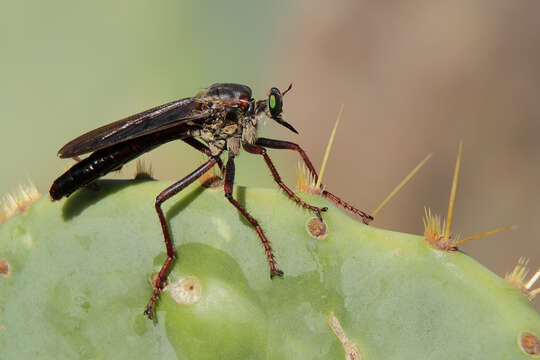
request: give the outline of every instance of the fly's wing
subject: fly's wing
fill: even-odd
[[[58,152],[58,156],[62,158],[73,157],[105,148],[113,145],[122,142],[145,135],[170,128],[189,121],[203,121],[210,116],[209,112],[201,111],[196,109],[196,98],[186,98],[161,105],[101,127],[86,133],[71,141],[62,147]]]

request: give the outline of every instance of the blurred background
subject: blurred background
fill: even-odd
[[[540,40],[540,2],[495,0],[439,2],[421,1],[265,1],[102,1],[90,2],[25,0],[3,4],[0,16],[0,154],[0,190],[8,192],[30,179],[46,195],[51,182],[73,162],[56,158],[56,151],[66,142],[88,130],[176,98],[191,96],[214,82],[240,82],[251,86],[257,99],[264,97],[272,85],[283,89],[292,81],[294,88],[285,98],[284,117],[300,131],[298,136],[271,122],[260,129],[260,134],[301,143],[319,169],[330,132],[341,104],[346,105],[324,181],[329,189],[366,211],[373,211],[394,186],[429,152],[435,155],[403,191],[378,216],[373,226],[422,235],[424,206],[445,217],[459,140],[465,141],[452,230],[464,237],[507,225],[518,225],[516,230],[467,243],[461,248],[502,277],[512,269],[520,256],[529,256],[531,271],[540,268],[540,143]],[[144,156],[159,179],[177,180],[202,162],[203,157],[179,141],[164,146]],[[243,153],[237,166],[239,185],[274,186],[260,159]],[[288,184],[295,185],[296,153],[270,151]],[[131,165],[112,177],[132,177],[135,169]]]

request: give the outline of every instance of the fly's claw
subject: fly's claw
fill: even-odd
[[[156,314],[154,308],[155,302],[157,299],[157,298],[154,294],[146,306],[146,308],[143,313],[146,316],[151,320],[155,318]]]
[[[281,270],[277,268],[275,268],[271,270],[271,274],[270,275],[271,279],[272,279],[277,276],[278,277],[282,278],[284,276],[284,272]]]
[[[325,212],[329,209],[326,207],[321,208],[313,207],[313,210],[315,214],[319,220],[319,221],[323,222],[323,221],[322,217],[321,212]]]
[[[369,225],[370,222],[374,220],[374,217],[368,214],[364,214],[364,216],[362,216],[362,220],[364,224]]]
[[[145,311],[144,309],[143,315],[148,317],[148,319],[152,320],[156,318],[156,314],[154,309],[155,303],[158,297],[154,294],[151,298],[146,306]]]
[[[153,278],[152,282],[153,286],[153,292],[152,296],[147,304],[145,309],[143,313],[146,316],[151,320],[156,317],[156,313],[154,308],[156,301],[160,298],[160,294],[163,289],[167,283],[167,281],[160,278],[158,273]]]
[[[152,306],[147,306],[147,307],[143,313],[144,315],[148,317],[149,320],[153,320],[155,317],[155,312]]]

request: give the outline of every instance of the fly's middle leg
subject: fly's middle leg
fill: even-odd
[[[225,196],[233,206],[235,206],[240,213],[246,218],[255,229],[264,247],[270,271],[270,277],[272,278],[276,276],[282,277],[284,272],[277,268],[276,263],[269,240],[266,237],[257,220],[252,217],[232,196],[235,173],[234,155],[229,153],[229,158],[226,164],[225,173],[225,182],[224,186]]]
[[[151,319],[155,317],[155,304],[163,288],[166,284],[167,276],[170,266],[176,257],[176,250],[172,242],[169,229],[165,217],[161,208],[161,204],[182,190],[200,177],[217,163],[216,157],[212,157],[207,161],[191,173],[176,183],[163,190],[156,198],[155,207],[162,228],[167,254],[167,258],[161,268],[153,283],[153,293],[143,313]]]

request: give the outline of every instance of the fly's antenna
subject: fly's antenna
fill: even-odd
[[[286,90],[282,92],[282,96],[283,96],[288,92],[291,90],[293,84],[291,83]]]

